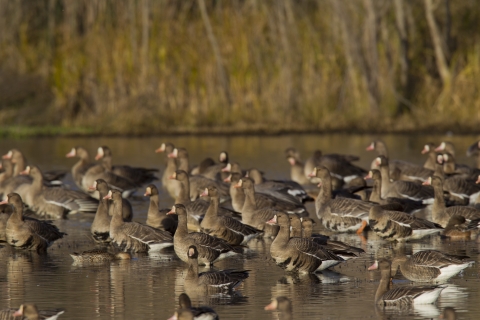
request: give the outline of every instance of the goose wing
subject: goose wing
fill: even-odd
[[[57,226],[51,224],[51,221],[43,220],[39,220],[25,217],[24,222],[33,233],[36,234],[50,242],[52,242],[63,237],[67,233],[60,232]]]
[[[43,187],[43,195],[45,199],[48,203],[52,203],[65,208],[71,211],[96,212],[98,205],[99,201],[82,192],[74,190],[70,190],[59,187]]]
[[[462,264],[466,262],[462,260],[469,257],[463,256],[448,255],[438,251],[432,250],[424,250],[426,251],[421,251],[414,254],[411,258],[412,263],[423,266],[432,267],[436,267],[441,268],[453,264]]]
[[[319,245],[313,241],[303,238],[291,238],[288,243],[288,246],[293,248],[297,251],[307,255],[312,256],[319,260],[329,260],[344,261],[344,259],[338,256],[329,250],[324,247]]]
[[[390,290],[385,293],[382,298],[387,304],[391,303],[394,304],[401,301],[406,299],[411,303],[417,297],[425,293],[430,292],[438,288],[440,286],[400,286],[402,287],[397,287]]]
[[[356,199],[344,198],[336,198],[329,201],[330,210],[332,214],[344,216],[348,216],[362,219],[368,217],[369,211],[371,207],[375,205],[375,204]]]
[[[152,245],[157,243],[172,242],[173,244],[173,238],[170,233],[165,231],[135,222],[131,222],[127,223],[124,223],[121,228],[122,232],[129,237],[147,245]]]
[[[222,239],[217,238],[209,235],[205,233],[198,232],[188,233],[188,237],[194,241],[196,245],[210,248],[211,249],[218,251],[222,253],[230,251],[234,251],[233,247],[230,246],[227,242]]]
[[[402,226],[407,227],[414,229],[443,229],[440,225],[430,221],[412,216],[403,212],[395,211],[385,211],[392,222]]]
[[[245,279],[249,276],[248,270],[238,271],[227,269],[229,270],[217,271],[212,271],[204,272],[199,274],[199,282],[205,285],[216,287],[224,287],[233,288],[237,286]]]

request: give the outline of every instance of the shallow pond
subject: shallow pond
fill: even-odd
[[[252,241],[249,245],[250,250],[244,257],[218,262],[215,267],[219,269],[232,268],[250,270],[250,277],[239,287],[235,296],[206,296],[195,294],[191,296],[194,305],[207,304],[216,309],[221,319],[276,319],[277,315],[263,309],[273,296],[285,295],[293,301],[294,319],[437,318],[445,306],[455,307],[459,319],[480,318],[478,263],[451,279],[436,305],[428,305],[404,310],[376,308],[373,301],[379,277],[379,273],[366,271],[376,257],[393,257],[398,250],[404,250],[407,254],[426,249],[435,249],[454,254],[467,254],[475,261],[479,260],[478,245],[474,242],[447,242],[434,237],[408,243],[402,248],[382,240],[369,232],[365,243],[355,234],[332,235],[336,239],[365,248],[366,254],[335,267],[330,271],[308,276],[296,276],[287,274],[272,262],[269,255],[270,242]],[[61,319],[166,319],[172,315],[177,305],[177,297],[183,290],[183,276],[186,271],[186,264],[177,259],[172,250],[160,255],[135,254],[132,261],[115,262],[97,266],[75,266],[68,253],[94,248],[89,229],[94,216],[88,215],[74,215],[65,220],[54,223],[68,235],[50,247],[47,255],[12,250],[8,245],[0,249],[0,308],[17,307],[24,302],[34,302],[41,308],[63,308],[67,311]],[[163,142],[170,141],[179,146],[187,148],[192,163],[197,163],[207,156],[214,158],[223,150],[228,151],[232,161],[237,161],[245,168],[254,166],[265,172],[267,178],[289,178],[289,165],[284,156],[285,147],[294,146],[307,158],[316,148],[328,153],[346,153],[360,155],[359,165],[368,168],[375,155],[364,150],[375,136],[363,135],[287,135],[271,137],[255,136],[211,137],[184,136],[180,137],[130,138],[46,138],[2,141],[2,154],[14,147],[23,151],[29,163],[39,165],[43,170],[58,169],[70,170],[75,160],[65,158],[65,154],[74,146],[79,145],[90,151],[92,157],[99,145],[108,145],[113,152],[114,164],[126,164],[164,169],[164,156],[153,152]],[[419,153],[426,142],[454,141],[457,150],[457,160],[461,163],[473,164],[473,159],[465,157],[465,151],[477,136],[411,136],[393,135],[381,137],[389,145],[390,157],[424,163],[425,157]],[[134,220],[145,223],[148,201],[142,195],[145,190],[139,190],[131,200],[135,213]],[[162,205],[167,208],[173,204],[173,200],[160,188]],[[394,281],[401,284],[410,283],[397,275]],[[310,215],[316,219],[312,204],[308,204]],[[72,178],[68,175],[65,182],[73,186]],[[316,231],[322,231],[317,223]]]

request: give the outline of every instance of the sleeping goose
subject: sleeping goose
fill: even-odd
[[[66,158],[78,157],[79,161],[72,166],[71,173],[75,183],[78,187],[82,189],[82,180],[85,174],[89,168],[95,165],[92,161],[91,163],[87,150],[82,147],[77,146],[72,148],[70,152],[66,154]]]
[[[380,270],[381,274],[380,282],[375,295],[375,303],[385,306],[407,307],[413,304],[430,304],[435,302],[438,298],[442,290],[446,288],[446,285],[430,286],[400,286],[389,290],[389,288],[391,277],[391,262],[385,259],[380,259],[367,269],[370,270]]]
[[[404,212],[384,210],[381,206],[374,206],[370,209],[369,216],[369,224],[371,229],[378,235],[386,240],[395,241],[405,241],[419,239],[431,234],[440,232],[444,229],[439,224],[404,213]]]
[[[188,233],[187,224],[187,212],[185,206],[182,204],[175,204],[172,209],[168,214],[174,214],[178,215],[178,226],[174,238],[174,248],[175,252],[180,259],[185,262],[189,262],[188,255],[188,249],[190,245],[195,245],[198,249],[199,255],[198,262],[203,265],[210,266],[212,265],[214,261],[221,260],[237,254],[234,248],[225,241],[225,240],[217,238],[201,232],[196,232]]]
[[[178,223],[178,221],[175,216],[167,215],[170,209],[159,209],[159,195],[158,190],[156,186],[152,184],[147,186],[144,196],[148,196],[150,198],[148,211],[147,212],[147,217],[146,224],[152,227],[167,231],[174,236]]]
[[[323,167],[316,167],[310,175],[319,178],[321,182],[321,188],[315,202],[315,207],[317,216],[325,228],[333,231],[342,232],[356,231],[358,234],[362,233],[367,224],[369,210],[375,204],[356,199],[344,198],[338,198],[332,199],[332,191],[330,174],[327,168]]]
[[[243,223],[237,220],[227,216],[219,216],[218,213],[219,201],[217,189],[213,186],[208,187],[201,196],[210,197],[210,203],[205,215],[200,225],[202,231],[210,235],[223,239],[232,245],[246,244],[250,240],[255,237],[262,236],[263,232],[249,225]]]
[[[65,311],[61,310],[41,310],[39,311],[35,304],[22,304],[19,309],[8,309],[0,310],[0,319],[5,320],[56,320]]]
[[[336,255],[327,249],[311,240],[304,238],[290,238],[290,220],[287,214],[279,212],[267,223],[279,225],[280,229],[277,235],[271,244],[270,251],[271,256],[277,265],[288,272],[311,273],[326,269],[344,261],[344,259]]]
[[[167,191],[172,198],[176,199],[180,192],[180,184],[177,180],[169,179],[172,175],[177,169],[176,161],[174,157],[170,157],[169,154],[172,153],[175,148],[172,143],[166,142],[168,143],[162,143],[160,147],[155,150],[156,153],[165,153],[166,159],[166,166],[163,173],[161,181],[162,181],[162,185]]]
[[[292,312],[292,307],[291,302],[287,297],[283,296],[278,296],[280,297],[273,298],[271,303],[264,307],[265,310],[277,311],[281,312],[278,319],[281,320],[289,320],[293,319]]]
[[[122,196],[119,190],[110,190],[104,198],[113,200],[114,214],[110,223],[110,235],[112,242],[121,248],[125,251],[140,252],[157,252],[164,248],[173,246],[173,238],[168,232],[135,222],[124,222],[122,214]]]
[[[191,301],[189,297],[186,293],[181,293],[178,299],[179,301],[179,310],[189,310],[192,314],[192,319],[199,320],[218,320],[219,318],[216,312],[211,308],[206,306],[194,307],[192,305]]]
[[[58,230],[58,228],[49,221],[44,221],[23,217],[23,209],[24,205],[20,196],[14,192],[6,196],[8,203],[13,206],[13,212],[8,219],[5,230],[7,242],[13,247],[21,249],[34,250],[38,252],[45,252],[47,248],[55,241],[62,238],[66,234]],[[0,203],[1,204],[7,203],[5,202]]]
[[[189,245],[184,255],[188,257],[188,269],[185,277],[184,288],[189,291],[199,290],[203,292],[230,292],[242,283],[249,275],[248,270],[235,271],[231,269],[219,271],[209,271],[198,274],[198,267],[199,263],[198,258],[200,254],[195,245]]]
[[[401,255],[394,258],[391,265],[392,267],[392,274],[396,274],[398,267],[404,277],[411,281],[425,282],[432,281],[445,281],[459,273],[464,269],[473,264],[473,261],[466,261],[470,257],[445,254],[434,250],[424,250],[416,253],[409,257],[405,255]]]

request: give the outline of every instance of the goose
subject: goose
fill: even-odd
[[[212,180],[218,180],[222,181],[228,173],[224,172],[223,170],[229,162],[229,154],[225,151],[221,151],[219,155],[219,163],[215,163],[211,158],[207,158],[201,162],[197,169],[198,173],[196,173],[192,170],[191,174],[193,175],[197,174]]]
[[[271,256],[277,265],[288,272],[308,273],[312,273],[316,271],[320,271],[338,264],[345,260],[311,240],[304,238],[290,238],[290,221],[287,214],[279,212],[267,223],[279,225],[280,229],[277,235],[271,244],[270,251]]]
[[[306,175],[305,177],[304,170],[304,166],[303,162],[299,159],[292,156],[287,156],[287,161],[289,162],[290,166],[290,178],[291,180],[296,182],[301,185],[309,185],[310,181]]]
[[[160,147],[155,150],[156,153],[165,153],[166,157],[166,166],[161,179],[162,185],[167,191],[171,197],[175,199],[179,196],[180,190],[180,182],[173,179],[169,179],[177,169],[177,166],[174,157],[170,157],[169,154],[171,154],[175,148],[172,143],[166,142],[167,143],[162,143]]]
[[[326,240],[330,239],[330,237],[322,234],[313,233],[313,226],[315,223],[312,218],[306,217],[302,217],[300,218],[301,224],[301,237],[304,238],[321,238],[321,239],[326,241]]]
[[[371,229],[378,235],[386,240],[403,242],[404,241],[419,239],[431,234],[440,232],[444,229],[439,224],[404,213],[404,212],[384,210],[382,207],[378,205],[371,208],[369,214],[369,224]]]
[[[76,264],[91,263],[99,263],[111,261],[116,260],[131,260],[131,255],[126,252],[121,252],[114,254],[110,253],[105,249],[94,249],[86,251],[80,252],[74,252],[70,254],[70,255]]]
[[[444,173],[447,174],[459,175],[464,178],[471,179],[475,179],[480,173],[480,169],[472,168],[466,165],[462,164],[457,164],[455,158],[452,154],[444,152],[442,153],[443,157],[443,165]]]
[[[157,169],[149,168],[133,167],[126,165],[112,165],[112,153],[109,147],[105,146],[102,146],[97,149],[97,154],[94,160],[102,160],[102,165],[109,171],[132,182],[136,185],[141,185],[145,184],[150,183],[157,179],[154,174],[159,171]]]
[[[401,255],[394,258],[391,264],[392,268],[392,273],[395,274],[398,268],[404,277],[411,281],[423,282],[434,281],[442,282],[447,280],[461,272],[461,271],[474,263],[475,262],[466,260],[470,257],[446,254],[435,250],[424,250],[416,253],[409,257],[405,255]]]
[[[458,240],[471,240],[472,230],[477,228],[478,220],[475,220],[468,222],[466,220],[463,216],[453,215],[450,219],[445,228],[442,232],[441,237],[445,239]]]
[[[338,232],[345,232],[356,231],[359,235],[367,225],[368,215],[369,210],[375,204],[366,202],[361,200],[345,198],[338,198],[332,199],[331,177],[328,169],[324,167],[315,167],[313,171],[310,175],[319,178],[322,186],[315,202],[315,207],[317,216],[326,229]]]
[[[38,215],[43,216],[51,217],[56,219],[64,217],[66,213],[72,214],[80,212],[88,213],[92,213],[96,212],[98,205],[98,200],[97,200],[82,192],[75,190],[66,189],[62,187],[48,187],[44,186],[43,176],[41,170],[36,166],[28,166],[22,174],[30,175],[33,180],[28,191],[25,201]]]
[[[467,150],[467,156],[470,157],[475,157],[476,164],[476,168],[479,169],[480,169],[480,140],[478,140],[470,146]]]
[[[178,224],[178,220],[174,218],[176,216],[168,215],[167,214],[171,209],[159,209],[159,194],[158,190],[156,186],[151,184],[146,187],[146,190],[144,196],[148,196],[150,198],[148,211],[147,216],[146,224],[152,227],[167,231],[171,234],[174,235]]]
[[[213,237],[205,233],[197,232],[188,233],[187,224],[187,212],[185,206],[182,204],[175,204],[167,214],[174,214],[178,215],[178,226],[174,238],[174,248],[175,252],[180,259],[185,262],[189,262],[188,253],[188,249],[190,245],[194,245],[198,248],[199,254],[198,262],[203,265],[212,266],[213,262],[221,260],[234,255],[238,254],[232,246],[228,244],[225,240]]]
[[[388,169],[389,165],[389,161],[386,157],[382,156],[378,156],[375,160],[377,165],[380,169],[382,179],[381,184],[381,197],[385,198],[390,197],[408,198],[412,200],[419,201],[426,203],[433,203],[434,193],[432,187],[422,186],[421,184],[410,181],[390,181],[390,174]]]
[[[448,141],[442,141],[435,149],[436,152],[443,152],[451,154],[453,156],[455,156],[455,147],[453,143]]]
[[[6,203],[1,205],[0,206],[0,242],[6,242],[6,225],[9,218],[13,212],[13,208],[10,204]]]
[[[235,270],[209,271],[198,274],[199,256],[199,252],[196,245],[190,245],[184,255],[188,257],[188,269],[185,278],[184,287],[190,290],[198,290],[210,292],[230,292],[242,283],[249,275],[248,270],[234,271]]]
[[[231,245],[235,245],[246,244],[247,242],[255,237],[262,236],[263,232],[249,225],[243,223],[237,220],[227,216],[219,216],[218,213],[219,201],[217,189],[213,186],[208,187],[200,196],[210,197],[210,202],[206,213],[200,225],[202,231],[210,235],[223,239]]]
[[[391,276],[391,262],[385,259],[378,259],[373,265],[368,268],[368,270],[380,270],[381,276],[380,282],[375,295],[375,303],[385,306],[402,306],[406,307],[413,304],[430,304],[435,302],[438,298],[442,290],[446,288],[446,285],[426,286],[404,286],[398,287],[388,290],[389,288]]]
[[[8,309],[0,310],[0,319],[5,320],[15,320],[19,319],[30,320],[54,320],[59,319],[57,318],[65,312],[62,310],[43,310],[39,311],[35,304],[22,304],[19,309]]]
[[[435,144],[433,143],[427,143],[428,144],[425,144],[423,150],[422,148],[421,154],[427,154],[427,159],[423,166],[423,167],[431,170],[435,170],[435,165],[436,161],[437,153],[435,150]]]
[[[444,227],[445,227],[450,219],[454,215],[463,216],[465,219],[470,220],[480,219],[480,210],[473,207],[463,206],[456,206],[446,207],[444,198],[443,197],[443,183],[441,178],[437,176],[433,176],[424,183],[433,186],[435,192],[435,196],[434,201],[432,208],[432,220],[437,223]]]
[[[292,306],[291,302],[287,297],[283,296],[278,296],[280,297],[273,298],[271,302],[271,303],[264,307],[265,310],[276,311],[280,311],[279,320],[289,320],[293,319],[292,312]]]
[[[187,310],[192,313],[192,319],[199,320],[218,320],[219,318],[217,313],[212,308],[205,306],[193,307],[191,301],[189,297],[186,293],[181,293],[178,299],[179,301],[179,311]]]
[[[73,178],[76,185],[82,190],[82,180],[85,174],[89,168],[95,165],[94,163],[90,161],[90,158],[87,150],[79,146],[77,146],[72,148],[70,152],[66,154],[67,159],[68,158],[78,157],[80,159],[72,166],[71,173]],[[86,191],[88,190],[83,190]]]
[[[10,149],[2,158],[6,159],[10,159],[15,166],[13,176],[17,176],[26,169],[27,163],[26,159],[22,152],[17,149]],[[66,175],[66,171],[60,170],[53,170],[44,172],[44,180],[51,182],[55,182],[55,184],[59,184],[58,180],[62,179]]]
[[[109,189],[108,184],[102,179],[97,179],[93,185],[90,189],[97,190],[99,194],[101,199],[96,211],[95,216],[90,229],[93,237],[96,242],[103,243],[109,243],[111,240],[109,233],[110,229],[111,218],[114,214],[114,206],[110,205],[110,201],[104,197],[108,194]],[[132,221],[133,214],[131,205],[126,199],[122,199],[122,210],[123,220],[127,222]]]
[[[249,178],[245,177],[238,180],[238,181],[234,186],[234,188],[241,188],[245,197],[243,206],[240,212],[242,213],[242,222],[264,232],[264,237],[274,237],[278,232],[278,227],[267,224],[267,221],[271,220],[277,212],[281,212],[272,206],[259,207],[257,200],[258,195],[255,193],[253,181]]]
[[[164,248],[173,246],[173,241],[172,237],[168,232],[135,222],[124,222],[122,214],[122,196],[119,190],[109,190],[108,194],[103,198],[113,200],[114,214],[110,223],[110,235],[112,242],[121,248],[126,252],[128,251],[137,252],[157,252]]]
[[[23,217],[23,202],[20,196],[15,193],[10,193],[7,197],[7,201],[1,202],[0,205],[9,202],[7,203],[13,206],[13,212],[7,221],[5,230],[7,242],[12,246],[19,249],[33,250],[39,252],[45,252],[48,247],[55,241],[62,238],[66,234],[58,230],[58,228],[49,221],[42,221],[31,218],[27,219]]]
[[[27,192],[32,182],[32,177],[24,175],[20,175],[14,176],[14,166],[11,159],[7,159],[3,158],[2,161],[2,168],[5,170],[1,173],[0,188],[0,194],[2,194],[4,199],[6,199],[6,195],[15,191],[25,198]]]

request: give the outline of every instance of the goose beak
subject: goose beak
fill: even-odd
[[[7,204],[8,203],[8,199],[6,200],[4,200],[0,202],[0,205]]]
[[[97,155],[95,156],[95,160],[99,161],[98,160],[102,158],[103,158],[104,154],[103,150],[100,146],[97,151]]]
[[[104,199],[112,199],[112,192],[110,189],[107,195],[102,198]]]
[[[88,188],[88,189],[92,191],[95,190],[96,190],[97,184],[97,183],[98,182],[94,181],[93,185]]]
[[[229,176],[222,181],[229,183],[231,182],[231,175],[230,174]]]
[[[234,185],[234,188],[241,188],[242,186],[242,180],[239,180],[237,184]]]
[[[231,165],[229,162],[225,167],[220,170],[223,172],[231,172]]]
[[[378,269],[378,261],[376,260],[374,264],[367,269],[369,271]]]
[[[172,206],[172,207],[171,211],[170,211],[165,214],[169,215],[172,214],[176,214],[176,210],[175,206]]]
[[[175,148],[172,153],[168,154],[168,158],[177,158],[178,154],[178,150],[179,149]]]
[[[162,142],[162,145],[154,151],[156,152],[154,153],[160,153],[164,152],[166,147],[164,142],[163,144]]]
[[[274,225],[277,224],[277,215],[274,215],[274,217],[266,222],[266,223],[270,225]]]
[[[201,197],[205,197],[208,196],[208,188],[204,188],[206,189],[200,194]]]
[[[278,304],[276,300],[272,300],[272,302],[263,308],[266,310],[270,310],[272,311],[277,309]]]
[[[429,152],[430,150],[428,149],[430,149],[428,145],[425,145],[422,151],[421,150],[421,154],[425,154]]]
[[[430,185],[431,185],[431,181],[432,179],[430,176],[427,180],[422,183],[422,185],[427,185],[425,186]]]
[[[4,159],[11,159],[12,157],[12,151],[9,151],[9,152],[1,157]]]
[[[366,151],[373,151],[375,148],[373,141],[367,148],[366,146]]]
[[[72,148],[70,152],[66,154],[66,157],[69,158],[74,157],[76,156],[76,152],[75,148]]]
[[[173,179],[171,180],[176,179],[176,173],[174,172],[171,176],[170,175],[168,179]]]
[[[18,174],[23,175],[29,175],[31,170],[30,166],[27,166],[24,171],[23,171]]]
[[[151,194],[151,189],[152,188],[148,187],[146,189],[146,193],[145,191],[144,196],[150,196]]]
[[[308,173],[308,177],[316,177],[317,173],[317,169],[315,167],[312,172],[309,174]]]

